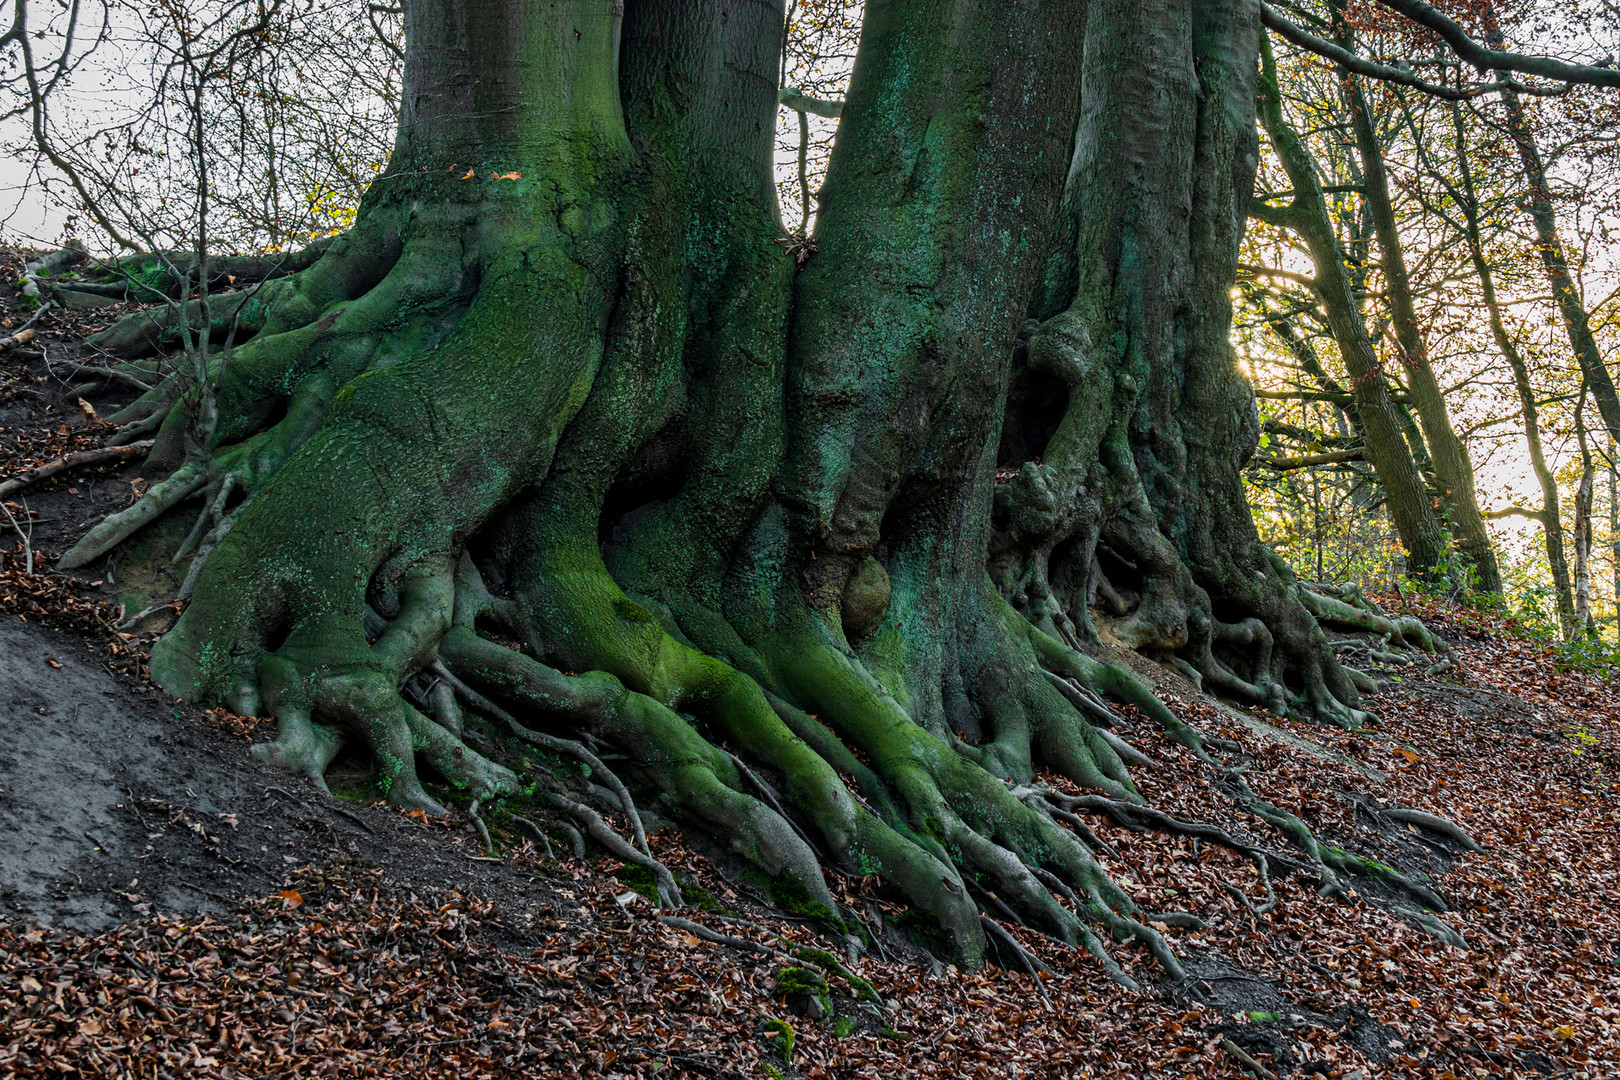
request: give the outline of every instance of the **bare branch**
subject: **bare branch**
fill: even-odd
[[[1365,451],[1361,448],[1356,448],[1295,456],[1251,459],[1251,466],[1262,466],[1278,471],[1286,471],[1325,465],[1339,464],[1365,460]]]
[[[1408,66],[1390,66],[1363,59],[1347,49],[1307,31],[1280,16],[1268,5],[1262,4],[1262,23],[1298,47],[1333,61],[1353,73],[1375,79],[1407,86],[1436,97],[1452,100],[1471,99],[1497,90],[1512,89],[1529,95],[1550,96],[1566,93],[1570,87],[1540,88],[1522,84],[1510,79],[1466,87],[1455,87],[1429,82],[1421,78]],[[1587,79],[1567,79],[1566,82],[1595,81]],[[1507,57],[1513,54],[1493,54]]]
[[[1475,41],[1459,24],[1422,0],[1377,0],[1380,4],[1439,34],[1462,59],[1481,71],[1512,71],[1566,82],[1620,88],[1620,70],[1614,69],[1612,57],[1598,65],[1572,64],[1545,57],[1531,56],[1488,48]]]

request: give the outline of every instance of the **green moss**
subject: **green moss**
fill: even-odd
[[[651,871],[644,867],[626,864],[616,871],[614,876],[637,893],[655,904],[660,903],[655,879]]]
[[[725,905],[711,892],[695,881],[683,880],[679,882],[683,896],[689,904],[701,910],[718,914],[727,915],[735,914],[735,910]]]
[[[808,999],[814,999],[821,1006],[821,1015],[828,1016],[833,1013],[833,1004],[829,988],[825,980],[819,973],[804,967],[784,967],[777,972],[776,995],[788,999],[790,1005],[797,1010],[808,1005]]]
[[[824,904],[815,900],[798,880],[787,877],[773,877],[753,867],[747,867],[742,874],[746,882],[765,891],[774,905],[780,910],[791,916],[812,920],[841,931],[846,929],[842,918]]]
[[[831,1026],[831,1031],[836,1039],[846,1039],[855,1032],[857,1025],[855,1018],[847,1016],[840,1016],[835,1018]]]
[[[891,596],[891,585],[887,572],[875,558],[867,556],[855,569],[845,586],[841,600],[841,615],[844,632],[851,642],[863,638],[879,625],[888,609]]]
[[[888,917],[890,923],[900,930],[912,944],[936,956],[949,956],[952,943],[949,935],[933,915],[916,907],[908,907],[896,914]]]
[[[821,950],[801,948],[795,950],[794,955],[799,959],[815,965],[825,971],[842,978],[861,999],[881,1003],[881,999],[870,982],[852,973],[834,955]]]
[[[784,1062],[789,1064],[796,1039],[796,1035],[792,1026],[788,1021],[780,1019],[771,1019],[766,1022],[766,1030],[774,1034],[773,1040]]]

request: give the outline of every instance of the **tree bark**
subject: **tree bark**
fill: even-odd
[[[1468,140],[1460,107],[1452,106],[1461,187],[1451,192],[1463,217],[1464,236],[1481,289],[1495,343],[1510,365],[1519,401],[1528,454],[1543,497],[1540,515],[1560,628],[1566,640],[1572,638],[1577,625],[1561,519],[1560,496],[1556,479],[1547,463],[1541,438],[1539,410],[1529,368],[1507,329],[1495,288],[1493,271],[1485,254],[1480,222],[1480,205],[1467,152]]]
[[[1572,349],[1583,376],[1611,438],[1620,439],[1620,397],[1596,343],[1587,312],[1574,283],[1558,232],[1556,211],[1542,158],[1522,100],[1511,87],[1501,90],[1508,132],[1517,150],[1524,176],[1525,190],[1524,206],[1536,231],[1538,252]],[[1494,29],[1486,36],[1491,47],[1499,47],[1503,37]]]
[[[1575,412],[1576,431],[1581,465],[1575,500],[1573,536],[1575,552],[1574,609],[1576,633],[1586,636],[1596,637],[1591,604],[1591,559],[1593,543],[1592,513],[1594,497],[1595,468],[1584,419],[1584,392]]]
[[[532,729],[582,731],[624,750],[630,777],[667,815],[704,829],[793,889],[828,924],[850,928],[820,869],[881,876],[937,924],[944,950],[975,964],[985,953],[978,887],[1051,935],[1107,955],[1093,926],[1146,943],[1174,977],[1180,966],[1077,834],[1060,825],[1035,771],[1044,766],[1124,803],[1141,800],[1118,747],[1092,727],[1104,695],[1137,707],[1199,753],[1201,741],[1134,674],[1090,655],[1096,595],[1132,592],[1136,608],[1107,615],[1111,634],[1233,694],[1345,725],[1366,719],[1313,614],[1399,634],[1395,623],[1303,589],[1254,534],[1239,472],[1257,440],[1257,411],[1227,342],[1238,247],[1253,183],[1257,3],[873,0],[806,262],[784,252],[770,166],[783,11],[762,1],[422,0],[407,15],[406,102],[394,164],[368,195],[355,228],[301,273],[267,285],[220,387],[221,448],[208,463],[186,465],[84,539],[70,558],[82,565],[189,498],[203,497],[194,601],[152,654],[153,677],[172,692],[277,716],[279,738],[256,752],[317,782],[345,739],[370,749],[390,800],[437,810],[416,760],[478,800],[519,797],[520,778],[466,744],[459,702],[532,744],[584,747]],[[164,383],[131,413],[183,425],[188,401]]]
[[[1365,196],[1383,257],[1382,269],[1401,360],[1407,375],[1408,392],[1418,413],[1433,469],[1441,489],[1442,503],[1459,548],[1472,567],[1477,588],[1484,593],[1500,593],[1501,580],[1491,539],[1478,505],[1472,464],[1466,449],[1453,428],[1444,396],[1429,361],[1426,343],[1417,316],[1383,156],[1383,150],[1373,126],[1372,114],[1358,78],[1346,72],[1341,75],[1365,183]]]
[[[1269,43],[1263,43],[1264,71],[1261,82],[1260,119],[1293,185],[1294,201],[1284,209],[1254,207],[1255,215],[1296,232],[1306,243],[1316,270],[1316,288],[1352,382],[1351,393],[1365,433],[1368,456],[1385,487],[1387,505],[1408,556],[1410,572],[1421,578],[1433,576],[1445,559],[1445,538],[1431,499],[1402,436],[1380,364],[1347,276],[1345,254],[1337,240],[1308,147],[1285,122]]]

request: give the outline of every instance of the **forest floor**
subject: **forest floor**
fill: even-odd
[[[122,581],[56,572],[51,562],[96,518],[131,501],[140,468],[115,462],[66,472],[7,496],[0,556],[0,1076],[264,1076],[1155,1077],[1435,1077],[1617,1077],[1620,1058],[1620,686],[1596,674],[1561,670],[1555,654],[1502,618],[1423,602],[1418,610],[1455,649],[1460,666],[1432,679],[1419,666],[1369,703],[1380,724],[1352,733],[1223,707],[1172,674],[1130,657],[1180,715],[1243,746],[1254,762],[1247,778],[1258,795],[1304,818],[1323,839],[1433,880],[1468,948],[1451,948],[1399,917],[1375,879],[1358,879],[1348,901],[1320,897],[1309,879],[1276,875],[1276,907],[1256,915],[1263,894],[1253,865],[1228,850],[1166,833],[1129,831],[1100,816],[1088,823],[1114,849],[1102,861],[1145,910],[1193,912],[1203,927],[1164,929],[1192,975],[1193,989],[1165,985],[1146,950],[1124,943],[1113,951],[1145,989],[1122,991],[1090,956],[1013,929],[1041,966],[1041,987],[1024,971],[943,969],[901,940],[897,905],[871,880],[833,878],[832,886],[879,930],[879,945],[847,967],[877,991],[880,1007],[834,976],[825,1002],[807,999],[788,953],[835,946],[702,840],[666,826],[652,840],[694,904],[671,921],[638,893],[647,883],[612,861],[549,854],[500,827],[492,859],[461,815],[434,820],[371,802],[329,798],[247,754],[270,725],[174,703],[145,681],[141,660],[151,638],[117,632]],[[105,440],[112,429],[79,405],[57,362],[123,309],[47,310],[32,342],[0,352],[0,479]],[[1134,772],[1152,807],[1282,849],[1288,841],[1221,795],[1216,772],[1143,722],[1128,737],[1159,764]],[[1475,854],[1436,844],[1379,813],[1392,805],[1450,816],[1485,847]],[[0,252],[0,334],[19,328],[17,253]]]

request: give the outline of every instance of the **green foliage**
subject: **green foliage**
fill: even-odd
[[[1558,643],[1553,646],[1556,666],[1560,671],[1573,671],[1600,674],[1610,678],[1620,676],[1620,643],[1595,636],[1582,634],[1568,641]]]

